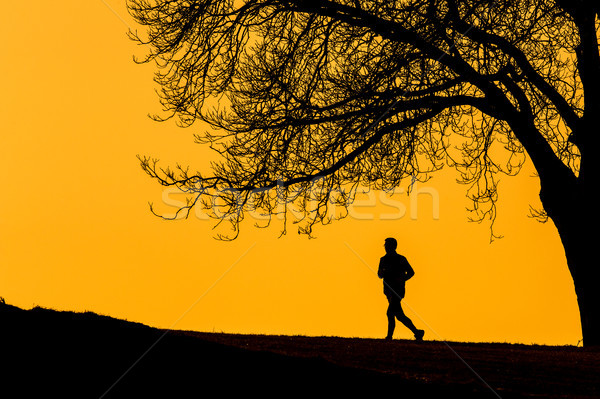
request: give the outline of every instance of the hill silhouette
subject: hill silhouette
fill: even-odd
[[[403,397],[438,397],[449,394],[467,398],[516,398],[537,396],[580,398],[600,397],[600,352],[572,347],[544,347],[520,345],[452,343],[452,348],[444,342],[385,341],[375,339],[242,335],[163,330],[90,312],[57,311],[38,307],[28,310],[0,303],[1,376],[0,397],[73,397],[82,398],[203,397],[207,395],[257,394],[267,397],[307,394],[318,397],[363,392],[376,395],[394,392]],[[484,383],[462,362],[461,357],[483,377]]]

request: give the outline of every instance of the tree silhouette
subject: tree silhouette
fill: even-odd
[[[160,95],[165,114],[156,119],[176,118],[185,127],[202,120],[214,129],[195,138],[215,149],[222,157],[208,176],[179,166],[174,169],[159,167],[156,159],[139,157],[144,171],[164,185],[177,187],[190,196],[176,216],[186,215],[199,203],[213,210],[213,216],[232,222],[234,239],[247,211],[287,215],[285,204],[292,204],[300,210],[299,231],[309,234],[316,223],[328,223],[335,218],[328,208],[350,204],[360,185],[390,191],[408,176],[422,181],[447,164],[457,168],[473,205],[474,219],[495,219],[498,175],[516,175],[528,156],[539,175],[542,208],[534,216],[553,221],[561,238],[578,299],[585,346],[600,345],[600,272],[591,247],[599,216],[591,193],[598,177],[595,158],[600,122],[600,60],[597,37],[600,8],[598,1],[532,0],[414,0],[392,1],[311,0],[203,1],[128,0],[128,9],[137,22],[148,29],[144,38],[131,31],[132,38],[150,49],[147,57],[137,62],[156,62]]]

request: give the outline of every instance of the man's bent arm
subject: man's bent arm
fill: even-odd
[[[415,273],[413,269],[407,261],[407,268],[405,277],[405,281],[406,281],[413,277]]]
[[[380,260],[378,271],[378,273],[377,274],[380,279],[384,277],[384,268],[382,264],[383,262]]]

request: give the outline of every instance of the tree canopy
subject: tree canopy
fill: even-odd
[[[184,127],[199,121],[209,123],[213,131],[195,135],[198,143],[207,143],[224,157],[222,162],[214,164],[212,174],[192,173],[186,168],[159,168],[155,159],[141,157],[144,170],[165,185],[174,185],[191,195],[185,214],[200,200],[209,209],[216,205],[205,199],[219,195],[220,215],[232,222],[236,231],[246,209],[253,208],[274,215],[281,200],[297,203],[306,216],[300,230],[310,233],[313,224],[331,221],[327,206],[349,204],[359,186],[392,191],[406,176],[423,180],[447,163],[458,169],[474,203],[475,218],[495,218],[497,174],[516,174],[525,160],[525,153],[546,154],[544,161],[575,175],[579,173],[580,147],[572,134],[584,110],[582,82],[577,65],[578,29],[571,15],[554,1],[317,1],[151,1],[129,0],[129,10],[138,22],[148,28],[146,38],[132,32],[133,39],[150,46],[150,54],[140,62],[156,61],[159,67],[156,76],[165,113],[156,119],[176,117]],[[528,124],[526,136],[514,126]]]

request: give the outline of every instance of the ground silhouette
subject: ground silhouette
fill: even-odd
[[[90,312],[79,313],[37,308],[26,310],[0,303],[2,370],[1,397],[53,397],[102,398],[133,397],[190,397],[211,395],[256,394],[267,397],[294,394],[307,394],[321,396],[366,392],[374,394],[396,391],[404,397],[425,397],[455,394],[464,397],[484,397],[520,398],[532,395],[581,397],[599,396],[600,352],[571,347],[558,348],[500,344],[451,344],[493,386],[494,392],[468,370],[443,342],[386,341],[377,339],[240,335],[163,330]]]

